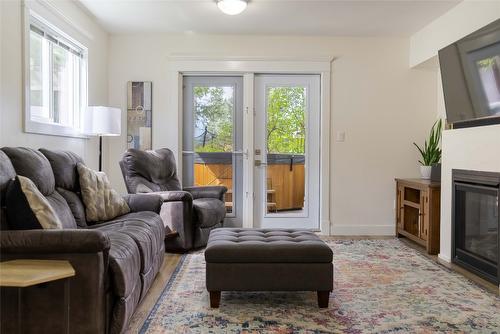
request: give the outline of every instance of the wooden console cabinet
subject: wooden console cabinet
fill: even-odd
[[[396,237],[404,236],[425,247],[429,254],[438,254],[440,243],[440,183],[422,179],[396,179]]]

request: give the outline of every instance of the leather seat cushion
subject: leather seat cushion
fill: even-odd
[[[141,263],[140,253],[135,241],[129,236],[119,232],[109,231],[105,234],[109,237],[111,246],[109,251],[110,273],[114,294],[118,297],[126,298],[137,288],[140,290],[140,287],[136,287],[138,281]]]
[[[218,224],[224,219],[225,215],[225,204],[218,199],[214,198],[201,198],[193,200],[194,220],[195,224],[205,228],[213,226]]]
[[[140,212],[127,214],[105,223],[94,225],[90,228],[108,232],[127,234],[135,243],[140,253],[140,269],[141,273],[147,273],[153,265],[157,256],[163,252],[164,246],[164,230],[163,223],[159,215],[152,212]]]
[[[332,250],[313,232],[305,230],[279,229],[252,229],[230,228],[219,228],[211,231],[205,254],[206,261],[212,263],[328,263],[332,262],[333,254]]]
[[[159,214],[149,211],[141,211],[139,212],[134,212],[123,215],[116,218],[105,223],[106,225],[120,223],[126,225],[131,222],[141,223],[145,228],[149,230],[151,234],[154,238],[152,239],[154,244],[153,248],[158,251],[159,249],[163,247],[165,236],[165,228],[162,220]]]

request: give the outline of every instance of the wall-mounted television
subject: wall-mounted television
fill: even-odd
[[[444,48],[439,51],[439,58],[443,87],[447,119],[456,128],[496,124],[500,124],[500,19]]]

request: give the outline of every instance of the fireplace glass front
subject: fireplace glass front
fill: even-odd
[[[454,185],[455,192],[454,205],[454,226],[455,230],[454,241],[454,260],[460,264],[464,265],[469,269],[473,270],[493,281],[498,281],[499,241],[499,209],[498,198],[499,190],[498,185],[494,185],[463,182],[455,180]]]

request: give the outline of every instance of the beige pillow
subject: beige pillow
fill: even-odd
[[[126,202],[111,186],[105,173],[95,171],[80,163],[77,166],[82,197],[86,211],[86,217],[88,222],[94,222],[111,220],[116,217],[130,212],[130,209]]]
[[[54,210],[48,201],[42,193],[38,189],[36,185],[29,178],[17,175],[17,177],[22,190],[31,209],[36,218],[43,229],[62,229],[63,227],[62,223]]]

